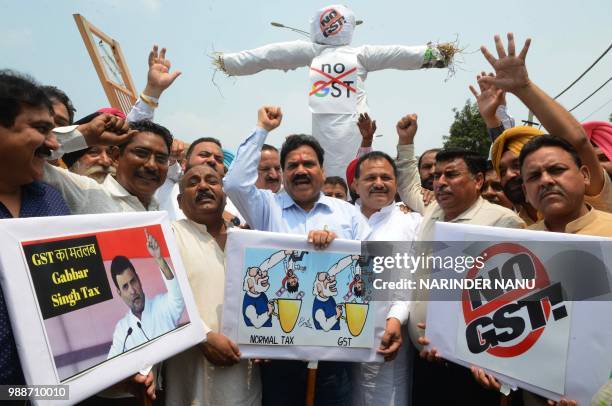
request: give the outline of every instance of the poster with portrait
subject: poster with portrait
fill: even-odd
[[[204,338],[203,328],[165,212],[147,213],[125,213],[9,220],[0,222],[0,239],[3,249],[0,255],[2,284],[27,384],[69,384],[69,403],[74,403],[199,342]]]
[[[226,283],[222,331],[239,345],[244,358],[292,359],[309,360],[380,361],[381,357],[376,354],[385,325],[387,307],[382,303],[371,300],[371,283],[367,283],[370,276],[360,252],[360,241],[336,240],[325,250],[315,250],[312,245],[307,244],[306,236],[256,231],[230,230],[226,247],[227,259]]]
[[[435,272],[433,278],[439,280],[453,278],[491,281],[490,287],[429,293],[426,335],[444,358],[465,366],[475,365],[483,368],[510,387],[519,387],[553,400],[563,397],[576,400],[581,404],[589,404],[596,392],[608,381],[612,368],[612,356],[607,349],[612,341],[612,266],[612,240],[585,236],[444,223],[436,224],[436,239],[444,242],[444,255],[467,254],[484,258],[482,267],[474,267],[460,276],[454,270]]]

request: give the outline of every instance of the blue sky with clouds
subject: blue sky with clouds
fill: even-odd
[[[310,133],[310,115],[307,104],[308,74],[306,68],[290,72],[268,71],[250,77],[228,78],[220,73],[214,77],[209,55],[214,51],[237,51],[276,42],[300,39],[295,33],[269,26],[272,20],[307,30],[315,10],[329,3],[321,1],[232,1],[96,0],[12,1],[2,0],[0,4],[1,25],[0,30],[1,67],[29,73],[42,83],[56,85],[68,93],[78,110],[77,119],[108,104],[71,14],[79,13],[120,43],[139,92],[146,82],[147,55],[154,42],[168,48],[168,57],[183,74],[162,98],[155,117],[178,137],[189,141],[201,136],[216,136],[230,149],[235,149],[256,123],[256,109],[263,104],[281,105],[285,114],[282,126],[268,137],[271,143],[279,145],[288,133]],[[513,31],[521,44],[528,35],[533,40],[527,61],[531,79],[550,94],[557,94],[583,72],[610,44],[612,2],[608,0],[569,1],[565,0],[515,1],[381,1],[345,2],[365,24],[357,28],[352,44],[394,44],[417,45],[432,41],[458,40],[467,49],[459,59],[455,76],[447,78],[447,70],[411,71],[381,71],[370,74],[366,82],[370,109],[383,137],[375,139],[375,148],[394,154],[396,139],[394,125],[403,114],[414,112],[419,113],[419,131],[416,142],[417,152],[440,145],[453,119],[452,107],[460,107],[472,96],[468,89],[478,72],[490,68],[478,50],[482,43],[493,49],[493,34]],[[572,107],[606,81],[612,71],[611,51],[585,78],[559,99],[564,106]],[[574,111],[581,120],[612,99],[612,83]],[[511,95],[507,100],[512,113],[518,120],[526,118],[527,111]],[[588,119],[607,120],[612,108],[610,103]]]

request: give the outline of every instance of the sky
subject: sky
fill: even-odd
[[[214,51],[234,52],[273,43],[301,39],[296,33],[270,26],[271,20],[308,31],[310,19],[316,10],[331,3],[320,1],[237,1],[201,0],[170,1],[162,0],[59,0],[18,1],[0,0],[0,32],[1,68],[8,68],[29,74],[42,83],[57,86],[68,94],[77,109],[77,119],[109,104],[71,14],[78,13],[120,43],[135,85],[140,93],[146,84],[147,57],[153,43],[168,48],[167,57],[182,74],[162,96],[155,120],[170,129],[176,137],[189,142],[201,136],[212,136],[220,139],[226,148],[234,151],[255,126],[258,108],[263,105],[281,105],[284,115],[282,125],[267,138],[269,143],[279,146],[287,135],[294,133],[310,133],[311,121],[307,100],[308,72],[306,68],[288,72],[267,70],[256,75],[231,78],[215,71],[210,61]],[[612,38],[612,2],[608,0],[569,1],[556,0],[493,2],[489,0],[449,1],[359,1],[345,2],[364,23],[356,29],[352,45],[419,45],[432,41],[457,41],[465,51],[456,59],[456,73],[450,77],[447,69],[408,71],[387,70],[370,73],[365,83],[371,115],[379,124],[374,147],[394,155],[397,138],[394,125],[405,113],[419,114],[419,130],[415,141],[417,154],[428,148],[440,146],[454,118],[453,108],[461,108],[472,96],[468,88],[480,71],[492,69],[478,50],[482,44],[493,50],[493,34],[513,31],[519,45],[529,36],[533,39],[526,62],[531,80],[551,95],[556,95],[573,81],[607,49]],[[558,100],[567,108],[573,107],[607,80],[612,72],[612,55],[611,51],[581,80]],[[607,120],[612,110],[612,82],[574,111],[578,120]],[[527,111],[516,98],[508,95],[508,108],[517,121],[527,118]]]

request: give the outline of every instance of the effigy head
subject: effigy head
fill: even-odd
[[[311,42],[324,45],[347,45],[351,42],[355,26],[355,17],[353,12],[345,6],[339,5],[329,5],[317,11],[311,21]]]

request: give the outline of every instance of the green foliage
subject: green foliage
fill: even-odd
[[[449,130],[449,135],[443,136],[444,144],[444,148],[452,147],[468,149],[477,152],[486,157],[488,157],[491,143],[488,136],[485,123],[480,115],[476,102],[472,103],[468,99],[461,110],[454,108],[455,118]]]

